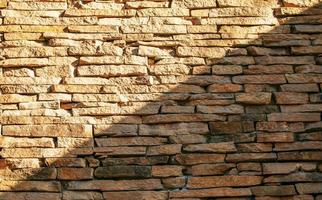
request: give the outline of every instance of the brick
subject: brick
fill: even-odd
[[[148,68],[151,74],[156,75],[188,75],[190,71],[190,69],[188,66],[181,64],[173,64],[169,65],[153,65]]]
[[[143,122],[146,123],[160,123],[179,122],[189,122],[194,121],[198,122],[211,121],[224,121],[225,119],[225,117],[214,114],[181,114],[182,115],[174,114],[165,114],[163,115],[155,115],[147,116],[143,117]]]
[[[47,192],[60,192],[61,188],[61,186],[59,182],[53,181],[4,181],[3,179],[0,189],[1,187],[1,191],[35,191],[42,192],[40,191]]]
[[[197,111],[201,113],[205,113],[224,114],[235,114],[244,113],[244,110],[243,106],[239,105],[230,105],[228,106],[197,106]]]
[[[4,148],[5,147],[11,148],[16,147],[55,147],[53,139],[49,138],[20,138],[10,137],[2,136],[4,137],[0,137],[0,146]]]
[[[236,65],[224,65],[226,66],[219,65],[215,65],[213,66],[212,67],[212,74],[223,75],[229,75],[242,74],[243,70],[244,69],[240,66]]]
[[[36,200],[40,199],[45,200],[57,200],[61,199],[61,195],[58,193],[39,192],[1,192],[0,194],[2,198],[9,199],[22,199],[26,197],[27,196],[31,198]]]
[[[256,196],[285,196],[296,195],[296,192],[294,186],[257,186],[251,188],[252,193]]]
[[[36,96],[34,95],[30,96],[26,95],[12,94],[2,94],[0,98],[0,103],[16,103],[25,102],[36,101]]]
[[[284,152],[278,153],[278,160],[289,161],[295,161],[299,160],[304,161],[314,161],[322,159],[321,152],[317,151],[302,151],[300,152]]]
[[[24,180],[29,179],[30,176],[33,176],[33,180],[52,180],[56,179],[56,174],[57,176],[56,169],[54,168],[30,168],[32,169],[25,168],[27,169],[16,169],[13,171],[9,169],[4,169],[0,171],[0,176],[2,180]]]
[[[258,185],[262,182],[262,177],[256,176],[210,176],[206,177],[191,177],[188,181],[187,186],[189,189],[216,187],[238,186],[249,186]]]
[[[146,67],[142,66],[135,66],[131,65],[125,66],[127,65],[121,66],[115,66],[111,65],[105,66],[94,66],[88,65],[90,66],[81,66],[77,68],[77,72],[79,76],[95,76],[104,77],[123,76],[138,76],[147,74],[147,70]]]
[[[284,84],[286,85],[281,85],[281,88],[283,92],[317,92],[319,91],[318,86],[317,84]]]
[[[274,94],[276,101],[277,104],[303,104],[308,102],[308,96],[307,94],[299,93],[281,92],[277,92],[279,93],[274,93]]]
[[[238,171],[261,171],[261,164],[259,163],[238,163],[237,166]]]
[[[321,193],[322,189],[321,189],[322,184],[320,183],[298,183],[297,185],[296,183],[296,188],[299,193],[302,194],[310,194]]]
[[[97,145],[98,146],[100,147],[103,146],[146,146],[161,145],[167,142],[167,140],[166,138],[148,137],[128,137],[126,138],[96,138],[95,141]]]
[[[129,157],[121,158],[123,157],[115,158],[111,158],[113,157],[107,158],[102,161],[103,166],[116,165],[150,165],[165,164],[168,162],[169,158],[169,156],[158,156],[146,157],[143,156],[139,157]]]
[[[105,167],[99,167],[95,169],[95,174],[94,172],[95,177],[100,178],[106,178],[104,179],[113,178],[119,178],[134,177],[147,178],[151,176],[151,167],[145,166],[109,166]]]
[[[252,122],[213,122],[215,123],[210,123],[210,125],[212,132],[217,134],[220,133],[237,133],[246,132],[250,132],[254,130],[254,126]]]
[[[287,151],[304,150],[318,150],[322,148],[322,143],[318,141],[308,141],[306,142],[293,142],[292,144],[284,143],[280,143],[275,145],[274,151]]]
[[[242,75],[238,76],[234,76],[232,80],[234,84],[235,83],[242,84],[248,83],[261,84],[265,83],[272,84],[281,84],[286,83],[285,77],[282,75]]]
[[[293,123],[281,122],[258,122],[256,125],[256,129],[262,131],[273,132],[284,131],[288,132],[287,131],[299,132],[304,131],[304,124],[300,122]]]
[[[243,88],[242,85],[236,84],[213,84],[211,85],[207,88],[208,93],[209,92],[214,93],[223,93],[238,92],[242,91]]]
[[[215,163],[219,163],[224,161],[225,157],[223,154],[179,154],[175,156],[175,160],[182,165],[189,165],[200,164]]]
[[[316,167],[317,166],[313,163],[264,163],[263,166],[263,173],[267,175],[272,174],[288,174],[294,172],[298,170],[309,171],[314,171]]]
[[[93,169],[89,168],[58,168],[57,175],[57,179],[62,180],[81,180],[92,179],[93,177]]]
[[[181,176],[182,174],[182,167],[180,166],[168,165],[164,165],[162,166],[153,166],[152,169],[151,173],[153,177],[166,177]]]
[[[106,191],[110,191],[114,190],[114,191],[135,190],[153,190],[162,189],[162,185],[160,180],[158,179],[149,179],[145,180],[104,180],[80,181],[73,181],[69,182],[67,188],[70,190],[95,190]]]
[[[92,199],[103,200],[103,195],[101,193],[97,192],[82,192],[76,191],[78,192],[70,191],[64,191],[63,194],[63,198],[64,200],[68,200],[85,199]]]
[[[232,152],[236,152],[237,150],[234,144],[235,143],[228,142],[226,143],[218,143],[200,144],[194,144],[188,145],[182,149],[185,151],[188,152],[200,152],[217,153],[223,153]]]
[[[294,134],[291,132],[278,132],[276,133],[258,133],[257,136],[257,141],[260,142],[290,142],[294,142],[295,138],[294,139]]]
[[[320,104],[304,104],[302,105],[295,105],[285,106],[281,106],[281,111],[284,112],[317,112],[322,110],[321,107],[322,105]]]
[[[135,200],[146,199],[165,200],[167,199],[168,194],[167,192],[151,191],[130,191],[126,192],[104,192],[103,194],[104,198],[112,200],[122,200],[131,199]]]
[[[167,145],[153,146],[149,147],[147,151],[147,155],[174,155],[181,152],[182,145],[180,144],[165,144]]]
[[[148,135],[159,136],[167,136],[185,134],[204,134],[209,132],[208,127],[206,123],[172,123],[174,124],[170,124],[150,125],[145,125],[143,124],[139,126],[139,135],[143,135],[148,136]]]
[[[251,196],[251,192],[249,188],[229,188],[226,187],[222,188],[202,189],[196,190],[176,191],[170,192],[170,197],[175,198],[192,198],[197,197],[195,198],[201,197],[199,198],[214,197],[240,197]]]
[[[228,154],[226,159],[228,163],[229,162],[233,162],[250,161],[270,161],[278,159],[275,153],[238,153],[240,154],[236,153],[238,154]]]
[[[246,143],[248,144],[244,143],[246,144],[237,144],[237,148],[238,152],[244,153],[245,151],[245,153],[250,152],[271,152],[272,150],[272,146],[271,144],[255,143]]]
[[[273,113],[268,115],[268,121],[277,121],[294,122],[309,122],[320,121],[320,117],[321,118],[319,113]]]
[[[107,17],[116,17],[114,16],[123,17],[121,16],[126,17],[134,16],[136,12],[135,10],[123,10],[107,9],[101,10],[97,9],[93,10],[85,9],[66,9],[65,13],[63,14],[66,16],[76,16],[74,17],[88,16]]]
[[[236,97],[236,101],[240,103],[247,104],[269,104],[271,102],[272,94],[270,93],[245,93],[241,94],[237,94]]]
[[[229,171],[231,169],[235,167],[235,165],[233,164],[202,164],[198,165],[195,165],[191,167],[191,172],[193,176],[208,175],[222,175]]]
[[[15,125],[3,126],[3,135],[14,136],[46,136],[51,137],[55,136],[86,137],[91,137],[92,135],[91,125],[75,125],[71,124],[65,125],[61,124],[59,125]]]
[[[180,56],[188,56],[201,57],[216,58],[220,58],[224,56],[225,56],[225,50],[222,48],[215,48],[197,47],[179,47],[177,50],[177,55]]]

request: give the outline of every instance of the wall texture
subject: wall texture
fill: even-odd
[[[0,121],[1,125],[0,146],[0,199],[11,200],[184,200],[253,200],[322,200],[322,124],[321,120],[322,102],[322,0],[219,0],[114,0],[80,1],[68,0],[0,0],[1,13],[0,17]]]

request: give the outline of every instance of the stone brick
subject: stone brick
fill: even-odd
[[[308,94],[298,93],[280,92],[278,93],[274,93],[277,105],[278,104],[303,104],[308,102]]]
[[[319,113],[273,113],[268,115],[268,121],[277,121],[294,122],[305,122],[320,121],[320,117],[321,118]]]
[[[131,199],[135,200],[146,199],[165,200],[166,200],[168,195],[167,192],[148,191],[131,191],[127,192],[104,192],[103,194],[105,199],[116,200],[122,200]]]
[[[281,84],[286,83],[285,77],[282,75],[242,75],[238,76],[234,76],[232,80],[234,84],[235,83],[242,84],[248,83],[261,84],[265,83],[272,84]]]
[[[222,48],[215,48],[197,47],[178,47],[177,52],[178,56],[190,56],[201,57],[216,58],[220,58],[224,56],[225,56],[225,50]]]
[[[92,179],[93,177],[93,169],[89,168],[58,168],[57,179],[62,180],[81,180]]]
[[[72,191],[64,191],[63,194],[63,198],[64,200],[68,200],[85,199],[83,200],[88,199],[92,199],[103,200],[103,195],[101,193],[97,192],[82,192],[76,191],[78,192]]]
[[[214,85],[210,85],[207,89],[208,92],[215,93],[223,93],[228,92],[226,93],[234,92],[238,92],[242,91],[243,88],[242,85],[234,84],[212,84]]]
[[[147,151],[147,155],[173,155],[177,154],[181,152],[182,145],[180,144],[166,144],[168,145],[154,146],[149,147]]]
[[[146,135],[163,136],[167,136],[185,134],[204,134],[209,132],[208,127],[206,123],[173,123],[175,124],[170,124],[150,125],[145,125],[143,124],[139,126],[139,135]]]
[[[243,106],[239,105],[230,105],[228,106],[197,106],[197,111],[201,113],[206,113],[223,114],[237,114],[244,113],[244,109]]]
[[[266,174],[288,174],[299,170],[308,171],[314,171],[316,167],[317,166],[313,163],[264,163],[263,166],[263,173]]]
[[[252,193],[256,196],[285,196],[296,195],[296,192],[294,186],[257,186],[251,188]]]
[[[86,125],[68,124],[65,125],[62,124],[58,125],[13,125],[3,126],[3,135],[14,136],[37,136],[35,137],[44,136],[51,137],[55,136],[84,137],[91,137],[92,135],[92,130],[90,125]]]
[[[249,104],[270,104],[272,96],[272,94],[270,93],[245,93],[241,94],[237,94],[236,97],[236,101],[240,103]]]
[[[153,177],[166,177],[181,176],[182,174],[182,169],[184,169],[180,166],[168,165],[169,166],[164,165],[162,166],[153,166],[152,168],[152,172],[151,172]]]
[[[321,159],[322,157],[321,152],[317,151],[302,151],[300,152],[284,152],[278,153],[278,160],[289,161],[295,161],[299,160],[304,161],[316,161]]]
[[[223,153],[232,152],[236,152],[237,150],[234,144],[235,143],[228,142],[226,143],[218,143],[200,144],[194,144],[188,145],[182,149],[185,151],[188,152],[200,152],[217,153]]]
[[[225,187],[223,188],[201,189],[197,190],[193,190],[177,191],[170,192],[170,197],[175,198],[198,198],[217,197],[240,197],[251,196],[252,194],[249,188],[229,188]]]
[[[29,102],[33,101],[32,102],[36,101],[36,96],[34,95],[27,95],[11,94],[2,94],[0,98],[0,103],[16,103],[25,102]]]
[[[67,188],[70,190],[93,190],[108,191],[112,191],[137,190],[155,190],[162,189],[162,185],[160,180],[158,179],[149,179],[145,180],[104,180],[80,181],[73,181],[69,182]]]
[[[106,65],[98,66],[91,65],[87,66],[81,66],[77,68],[77,71],[78,75],[83,76],[95,76],[104,77],[123,76],[138,76],[147,74],[147,68],[144,66],[132,66],[134,65],[114,66],[110,65],[104,66]]]
[[[24,191],[51,192],[60,192],[61,188],[61,184],[59,182],[55,181],[5,181],[3,180],[0,187],[1,191]]]
[[[145,166],[109,166],[107,167],[98,167],[95,171],[94,175],[98,178],[119,178],[132,177],[147,178],[151,176],[151,167]]]
[[[224,174],[231,169],[235,167],[235,165],[233,164],[201,164],[199,165],[195,165],[191,167],[191,172],[193,176],[208,175],[222,175]]]
[[[197,188],[217,187],[238,186],[249,186],[258,185],[262,182],[262,177],[256,176],[210,176],[206,177],[193,177],[189,179],[188,180],[187,186],[189,189],[192,188],[196,189]]]
[[[228,154],[226,158],[227,162],[233,162],[250,161],[270,161],[275,160],[277,159],[277,155],[274,153],[238,153],[240,154],[236,153],[238,154]]]
[[[257,141],[260,142],[294,142],[294,134],[291,132],[280,132],[276,133],[258,133],[257,136]]]
[[[299,193],[302,194],[310,194],[321,193],[322,187],[321,188],[322,184],[320,183],[298,183],[297,185],[296,183],[296,188]]]
[[[225,157],[225,155],[223,154],[179,154],[175,156],[175,159],[179,164],[186,165],[204,164],[211,163],[219,163],[224,161]]]

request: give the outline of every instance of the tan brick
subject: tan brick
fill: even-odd
[[[90,125],[65,124],[61,124],[59,125],[9,125],[3,126],[3,135],[14,136],[46,136],[51,137],[56,136],[85,137],[90,137],[92,136],[92,132],[91,127]]]

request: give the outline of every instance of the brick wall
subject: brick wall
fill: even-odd
[[[176,200],[279,200],[322,200],[322,124],[321,120],[322,102],[322,4],[320,0],[131,0],[78,0],[0,0],[0,115],[1,130],[0,145],[0,199],[11,200]]]

